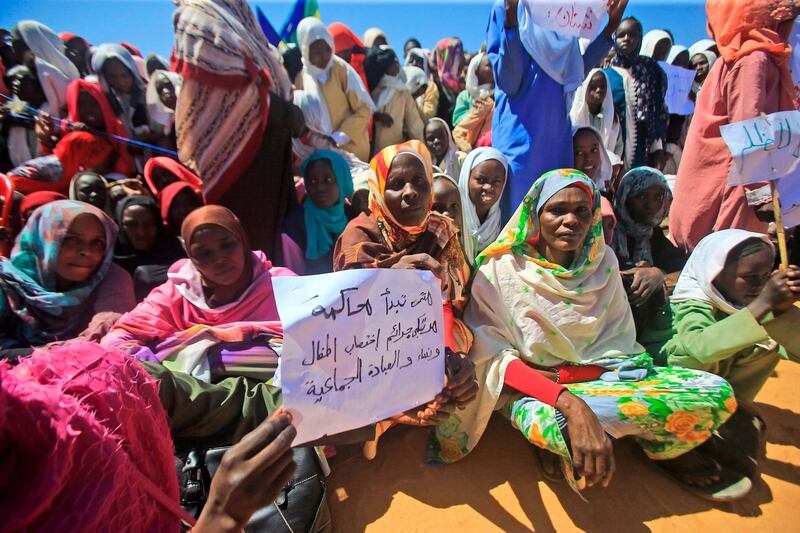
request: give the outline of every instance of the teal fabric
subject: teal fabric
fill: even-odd
[[[307,195],[304,201],[304,220],[306,228],[306,258],[313,260],[318,259],[330,251],[339,235],[343,232],[348,222],[344,206],[344,201],[354,193],[353,181],[348,162],[343,156],[336,152],[328,150],[318,150],[306,159],[301,168],[301,172],[305,179],[308,166],[315,161],[324,159],[329,161],[333,169],[339,189],[339,200],[330,208],[319,208]]]
[[[473,104],[473,100],[469,95],[468,91],[464,90],[458,95],[453,115],[452,123],[453,127],[457,126],[467,115]]]

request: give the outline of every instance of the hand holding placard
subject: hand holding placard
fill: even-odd
[[[445,378],[441,288],[439,280],[430,271],[366,269],[303,277],[276,277],[273,281],[277,304],[284,330],[284,339],[280,367],[284,406],[293,415],[298,434],[295,445],[301,444],[368,425],[420,406],[434,399],[442,390]]]

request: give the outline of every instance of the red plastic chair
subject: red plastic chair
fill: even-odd
[[[3,199],[3,206],[0,212],[0,226],[7,228],[10,227],[9,223],[13,202],[15,189],[13,181],[6,174],[0,174],[0,195]],[[0,256],[4,257],[8,257],[12,246],[12,242],[2,240],[0,243]]]

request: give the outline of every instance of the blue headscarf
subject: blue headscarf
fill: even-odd
[[[39,345],[63,338],[73,332],[77,322],[85,316],[84,310],[95,288],[104,280],[113,259],[113,250],[118,230],[116,224],[104,212],[89,204],[71,200],[60,200],[40,206],[31,216],[18,237],[10,258],[0,258],[0,321],[4,322],[5,336],[0,339],[0,346],[9,347],[20,345]],[[60,250],[72,222],[81,214],[90,214],[96,217],[104,227],[106,240],[103,260],[89,280],[67,291],[61,292],[57,291],[56,267]]]
[[[348,222],[344,207],[344,201],[352,195],[354,191],[353,181],[347,160],[338,153],[328,150],[318,150],[306,159],[301,166],[301,172],[305,179],[307,169],[313,162],[324,159],[330,162],[339,187],[339,198],[336,204],[327,208],[320,208],[307,196],[304,202],[304,218],[307,239],[305,254],[308,259],[315,260],[320,258],[330,251],[339,235],[343,232]]]

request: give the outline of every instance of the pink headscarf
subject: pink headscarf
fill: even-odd
[[[168,418],[159,400],[158,385],[131,357],[119,351],[105,349],[94,343],[75,342],[38,351],[13,369],[6,363],[0,363],[0,473],[0,513],[5,530],[59,531],[67,527],[75,531],[180,531],[180,517],[188,516],[181,511]]]

